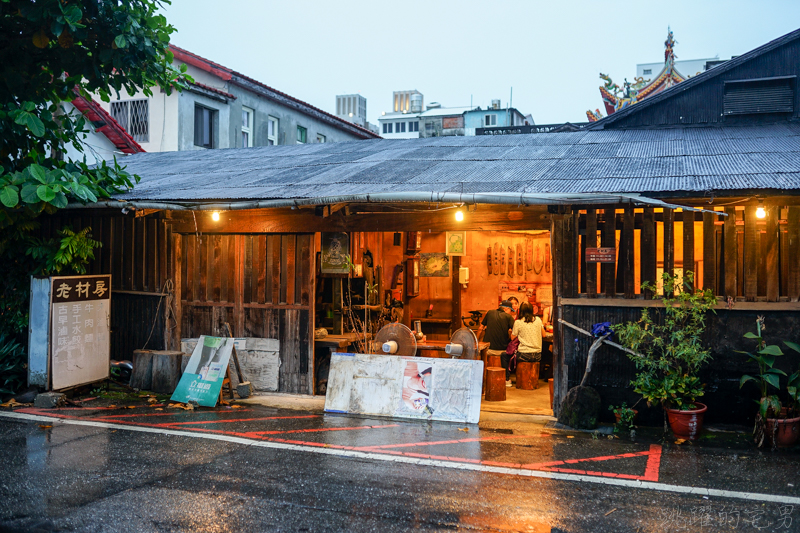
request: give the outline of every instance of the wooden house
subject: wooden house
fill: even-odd
[[[744,359],[732,350],[744,348],[742,334],[751,329],[757,314],[767,317],[767,335],[800,341],[800,128],[797,77],[800,72],[800,29],[572,133],[386,140],[132,155],[124,160],[127,170],[143,178],[134,190],[110,201],[64,211],[51,223],[89,225],[104,245],[91,270],[113,274],[113,349],[124,355],[141,346],[177,348],[181,338],[220,333],[222,322],[230,322],[236,335],[280,339],[280,391],[314,393],[314,326],[336,318],[337,309],[321,306],[338,289],[320,269],[324,234],[347,233],[352,262],[370,270],[373,281],[405,302],[403,320],[426,319],[428,332],[445,336],[472,310],[495,308],[503,290],[519,290],[543,306],[552,305],[554,316],[588,329],[594,322],[635,320],[643,307],[660,305],[639,287],[663,272],[695,271],[697,286],[711,289],[720,298],[716,315],[710,319],[708,337],[715,357],[707,372],[709,419],[740,421],[752,402],[738,391],[738,379],[746,368]],[[590,341],[555,323],[552,366],[557,400],[581,379]],[[609,403],[636,399],[629,386],[634,366],[623,354],[603,347],[590,382]],[[464,232],[466,255],[448,255],[449,274],[417,279],[396,269],[425,253],[445,253],[447,233]],[[517,257],[520,243],[524,262],[501,275],[490,270],[486,252],[498,245]],[[613,263],[587,263],[586,248],[614,247]],[[471,269],[466,288],[457,281],[459,266]],[[780,364],[797,366],[798,360],[786,356]]]

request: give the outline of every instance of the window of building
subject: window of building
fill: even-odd
[[[253,147],[253,124],[254,110],[243,106],[242,111],[242,147]]]
[[[267,145],[278,145],[278,128],[279,122],[277,118],[268,115],[267,124]]]
[[[113,102],[111,104],[111,116],[138,142],[149,142],[149,102],[146,98],[141,100],[132,100]]]
[[[399,122],[397,123],[396,124],[396,133],[404,133],[406,130],[406,123],[404,122]]]
[[[484,120],[484,125],[487,126],[496,126],[497,122],[497,115],[490,114],[486,114]]]
[[[385,134],[389,133],[393,133],[393,123],[384,123],[383,126],[383,133]]]
[[[643,75],[651,75],[652,73],[652,69],[643,69]]]
[[[321,134],[317,134],[317,143],[325,143],[326,141],[326,136]]]
[[[297,132],[296,137],[297,143],[302,144],[306,143],[307,141],[307,129],[301,126],[297,126]]]
[[[409,132],[419,132],[419,122],[417,121],[412,121],[414,122],[409,122]]]
[[[194,145],[208,148],[215,148],[215,131],[216,111],[202,106],[195,106],[194,137]]]

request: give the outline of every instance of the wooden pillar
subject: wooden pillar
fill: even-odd
[[[715,222],[718,216],[708,212],[703,212],[703,289],[710,289],[715,296],[718,293],[716,279],[717,268],[716,247],[716,231]]]
[[[624,209],[622,234],[620,256],[620,261],[622,265],[625,299],[635,299],[634,253],[634,210],[633,205],[627,204]]]
[[[664,273],[669,274],[671,278],[674,274],[674,212],[672,209],[664,208],[663,215],[663,248],[664,254],[663,269]],[[671,294],[667,294],[665,290],[665,296],[671,296]]]
[[[244,332],[244,267],[245,261],[244,257],[245,251],[245,235],[235,235],[235,258],[236,272],[234,292],[234,309],[233,311],[234,317],[232,326],[236,327],[235,332]]]
[[[170,239],[172,250],[172,254],[170,254],[170,274],[173,280],[173,300],[175,311],[175,315],[173,318],[175,322],[175,326],[170,333],[164,337],[170,339],[168,349],[179,351],[181,348],[182,326],[182,306],[183,282],[182,275],[183,271],[182,266],[184,261],[182,248],[183,238],[181,234],[173,234],[170,226],[168,232]],[[166,326],[169,332],[169,322],[167,321]]]
[[[779,285],[780,279],[778,249],[778,219],[780,215],[780,208],[776,206],[769,206],[766,211],[766,281],[766,293],[767,301],[772,302],[777,302],[779,298]]]
[[[582,279],[585,279],[586,288],[586,292],[591,299],[597,297],[597,272],[596,263],[586,264],[584,256],[584,261],[581,265],[582,271]],[[586,221],[585,238],[588,247],[593,248],[597,247],[597,213],[595,208],[587,209]]]
[[[462,287],[459,282],[460,256],[451,256],[450,266],[451,270],[451,288],[452,294],[451,299],[452,303],[451,322],[451,336],[454,331],[464,326],[461,320],[462,313],[461,308]]]
[[[563,348],[563,326],[557,321],[562,315],[561,305],[562,287],[562,238],[563,220],[561,216],[555,214],[551,219],[551,247],[553,258],[552,268],[553,278],[552,282],[553,292],[553,308],[552,321],[554,330],[553,347],[553,366],[554,394],[553,411],[557,417],[561,401],[565,395],[567,386],[566,379],[567,369],[564,363]]]
[[[643,222],[641,232],[641,241],[640,278],[642,283],[648,282],[656,284],[657,264],[656,228],[654,208],[645,206],[643,214]],[[644,299],[650,299],[655,295],[650,291],[644,291]]]
[[[755,301],[757,296],[758,282],[758,258],[759,234],[757,229],[756,206],[745,206],[744,245],[744,292],[746,301]]]
[[[683,264],[684,280],[687,271],[691,271],[694,276],[694,282],[692,288],[696,287],[697,275],[694,264],[694,212],[689,210],[684,209],[682,213],[683,227]]]
[[[797,302],[800,298],[800,206],[788,206],[787,245],[789,261],[787,290],[787,294],[792,302]]]
[[[616,221],[614,208],[606,208],[604,211],[604,225],[602,231],[602,247],[616,247]],[[616,297],[615,263],[604,263],[601,265],[602,285],[603,291],[607,297],[612,298]]]
[[[736,298],[738,294],[737,284],[738,244],[738,240],[736,228],[736,212],[734,207],[726,207],[725,212],[727,215],[724,220],[724,295],[727,298]]]

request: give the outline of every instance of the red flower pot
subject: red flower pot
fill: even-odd
[[[707,410],[707,406],[699,402],[694,402],[697,408],[693,410],[682,410],[667,408],[668,419],[671,428],[676,437],[689,440],[695,440],[701,432],[703,423],[703,418],[704,414]]]
[[[790,447],[797,441],[800,436],[800,417],[792,418],[776,419],[768,418],[766,422],[766,438],[771,446],[774,436],[776,447]]]

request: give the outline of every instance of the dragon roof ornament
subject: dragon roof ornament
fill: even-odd
[[[664,66],[661,72],[652,80],[637,76],[631,83],[625,78],[622,87],[615,83],[608,74],[599,73],[600,78],[606,83],[599,87],[604,106],[608,115],[612,114],[616,111],[634,104],[665,89],[687,79],[675,69],[674,62],[677,57],[674,52],[674,47],[677,43],[674,38],[672,30],[668,26],[668,35],[665,41]],[[586,110],[587,117],[590,122],[595,122],[603,117],[599,110]]]

